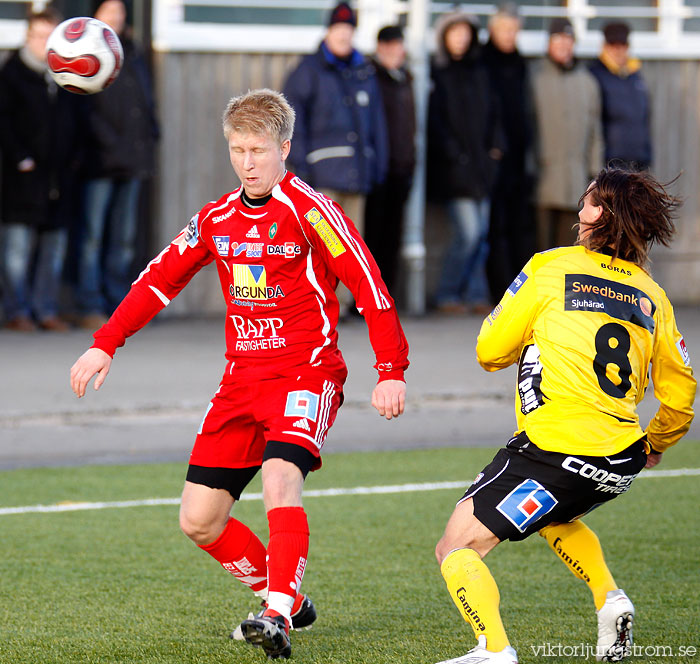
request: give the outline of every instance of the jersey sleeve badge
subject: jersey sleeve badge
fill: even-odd
[[[686,345],[683,336],[676,342],[676,345],[683,361],[685,366],[690,366],[690,359],[689,352]]]
[[[195,214],[191,219],[183,231],[173,240],[172,244],[177,246],[181,255],[182,255],[187,247],[194,248],[199,241],[199,231],[198,226],[199,214]]]
[[[506,292],[510,294],[512,297],[516,295],[519,290],[528,279],[528,275],[523,271],[521,271],[510,285]]]
[[[309,210],[304,216],[320,237],[333,257],[335,258],[344,253],[346,249],[332,228],[319,211],[314,207]]]

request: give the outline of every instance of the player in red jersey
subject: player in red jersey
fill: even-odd
[[[309,545],[309,530],[301,498],[306,473],[321,466],[320,451],[342,401],[342,387],[348,372],[337,344],[338,302],[334,292],[339,279],[350,288],[369,329],[379,380],[370,400],[381,416],[391,420],[404,412],[408,347],[393,302],[365,243],[339,206],[284,169],[294,127],[294,112],[280,93],[262,89],[231,99],[225,111],[223,124],[232,166],[243,185],[214,202],[206,204],[187,226],[145,269],[107,323],[94,334],[95,342],[71,368],[71,388],[81,398],[94,375],[96,390],[105,382],[115,350],[163,309],[202,267],[215,262],[227,305],[226,328],[226,368],[220,385],[205,414],[192,451],[180,511],[180,524],[185,534],[264,600],[263,612],[240,623],[234,635],[262,648],[270,658],[291,656],[290,628],[308,626],[315,618],[314,606],[300,591]],[[236,499],[260,468],[270,536],[267,548],[248,527],[229,515]]]

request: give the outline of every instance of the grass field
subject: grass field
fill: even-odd
[[[227,639],[230,629],[256,605],[250,594],[179,532],[175,505],[166,505],[65,512],[0,515],[0,663],[5,664],[156,664],[264,662],[262,651]],[[465,653],[473,644],[473,635],[450,602],[433,556],[433,547],[461,490],[432,491],[306,498],[312,535],[310,558],[303,587],[317,605],[320,618],[312,630],[293,635],[293,661],[314,663],[429,664]],[[700,656],[679,656],[681,648],[700,647],[700,476],[637,479],[630,492],[585,519],[599,535],[615,577],[637,605],[636,642],[647,653],[631,661],[700,663]],[[486,559],[500,587],[503,619],[522,662],[584,661],[584,657],[543,656],[536,646],[559,644],[571,648],[595,642],[595,616],[589,592],[554,556],[541,538],[534,536],[524,542],[500,546]],[[179,464],[21,470],[1,473],[0,507],[82,501],[110,501],[176,497],[181,489],[184,467]],[[495,450],[462,448],[405,452],[327,455],[322,472],[310,475],[306,489],[470,480],[492,456]],[[700,467],[700,443],[684,443],[666,455],[661,469]],[[260,500],[238,503],[234,513],[266,538],[267,528]],[[665,656],[649,656],[652,647],[666,647]],[[248,490],[260,491],[259,482]]]

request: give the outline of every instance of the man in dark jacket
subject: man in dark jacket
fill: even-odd
[[[405,206],[411,188],[415,163],[415,109],[412,77],[405,65],[406,53],[401,26],[386,26],[379,31],[375,56],[373,60],[380,88],[387,124],[389,143],[389,165],[386,179],[375,186],[367,198],[365,214],[365,239],[380,268],[384,280],[393,295],[397,284],[397,276]]]
[[[650,106],[648,89],[640,71],[641,65],[639,60],[629,58],[629,26],[622,22],[614,22],[606,25],[603,30],[604,36],[604,43],[600,57],[589,69],[600,85],[602,104],[602,119],[606,162],[614,161],[617,165],[643,170],[650,167],[652,156],[650,125]]]
[[[478,39],[478,26],[476,18],[458,11],[443,16],[436,25],[437,47],[432,69],[433,88],[429,103],[427,180],[429,197],[446,203],[453,234],[444,259],[442,274],[435,298],[438,309],[447,313],[461,313],[473,308],[475,313],[487,313],[490,309],[490,299],[485,274],[485,265],[488,253],[489,210],[493,184],[504,145],[500,127],[499,106],[491,87],[487,71],[483,64]]]
[[[150,79],[145,61],[128,34],[126,7],[123,0],[104,0],[98,6],[94,16],[111,26],[119,36],[124,50],[124,62],[120,74],[110,87],[91,98],[90,141],[88,148],[88,178],[85,189],[85,225],[79,260],[78,291],[79,306],[83,314],[82,325],[89,329],[99,327],[128,291],[133,278],[132,267],[139,227],[138,220],[139,197],[143,181],[154,173],[154,147],[158,136]]]
[[[58,316],[58,299],[67,241],[67,228],[74,213],[73,204],[80,150],[78,146],[78,128],[80,124],[80,98],[59,88],[48,75],[45,59],[46,40],[61,19],[53,9],[29,16],[26,43],[10,56],[0,72],[0,146],[2,154],[2,202],[0,215],[3,223],[1,244],[3,300],[7,329],[28,332],[39,326],[45,330],[62,331],[69,327]]]
[[[318,190],[339,203],[349,217],[353,219],[358,230],[364,235],[365,197],[374,186],[385,179],[388,161],[388,139],[380,92],[373,64],[353,47],[352,42],[357,22],[356,14],[347,3],[341,2],[331,12],[325,37],[315,53],[304,56],[297,67],[288,77],[283,92],[296,113],[295,139],[289,157],[290,170]],[[342,317],[346,316],[352,303],[350,292],[341,284],[338,291]]]

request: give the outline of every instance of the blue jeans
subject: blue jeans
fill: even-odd
[[[63,229],[39,232],[35,228],[22,224],[7,224],[2,229],[2,254],[3,304],[6,317],[11,320],[20,316],[35,317],[40,321],[57,315],[62,273],[67,245],[67,231]]]
[[[474,304],[488,304],[490,300],[485,269],[489,249],[488,240],[490,205],[490,199],[473,199],[461,198],[451,200],[447,206],[452,234],[444,259],[442,274],[436,294],[437,305],[448,303],[467,302]]]
[[[85,313],[110,313],[124,297],[130,288],[130,275],[135,252],[135,243],[138,219],[138,208],[141,180],[136,178],[117,179],[101,178],[88,181],[85,186],[85,228],[79,255],[78,296],[80,307]]]

